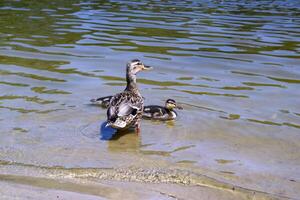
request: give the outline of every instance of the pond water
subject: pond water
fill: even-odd
[[[299,198],[300,184],[300,2],[291,0],[279,1],[186,1],[106,1],[56,1],[0,1],[0,160],[3,166],[8,163],[14,166],[27,165],[70,168],[116,168],[120,167],[165,168],[177,166],[189,171],[196,172],[243,187],[292,198]],[[106,119],[106,110],[89,104],[91,98],[115,94],[125,88],[125,66],[128,61],[137,58],[154,67],[152,71],[138,73],[138,84],[146,104],[163,105],[167,98],[175,99],[185,109],[178,111],[179,117],[172,122],[143,121],[140,135],[133,133],[119,134],[111,140],[101,140],[100,126]]]

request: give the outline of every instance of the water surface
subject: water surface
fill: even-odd
[[[65,168],[113,168],[138,166],[143,168],[175,166],[182,167],[189,171],[199,171],[203,174],[247,188],[299,199],[300,183],[300,68],[300,2],[290,0],[280,1],[142,1],[29,1],[16,1],[1,1],[0,7],[0,159],[2,163],[13,162],[19,165],[30,164],[36,166],[61,166]],[[126,61],[137,58],[154,67],[153,71],[138,74],[139,87],[148,104],[163,104],[166,99],[173,98],[184,107],[176,121],[164,123],[151,121],[143,121],[141,135],[133,133],[121,134],[108,141],[100,139],[99,130],[106,117],[106,110],[88,104],[91,98],[114,94],[123,90],[125,85],[124,77]]]

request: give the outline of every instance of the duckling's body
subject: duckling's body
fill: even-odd
[[[113,128],[118,129],[127,129],[133,126],[139,130],[140,124],[140,119],[141,121],[144,105],[144,101],[138,89],[136,82],[136,75],[139,71],[144,70],[150,69],[150,67],[144,65],[141,61],[137,60],[133,60],[127,64],[126,73],[127,86],[124,91],[115,95],[111,98],[107,112],[107,125]]]
[[[110,101],[113,96],[104,96],[106,97],[101,97],[96,99],[92,99],[90,100],[92,104],[99,105],[104,108],[108,108],[109,106]]]
[[[147,119],[162,120],[172,120],[176,118],[177,116],[177,112],[173,110],[175,108],[182,109],[181,107],[176,104],[175,100],[171,99],[168,99],[165,104],[165,107],[156,105],[152,105],[146,106],[144,107],[143,118]]]
[[[149,119],[164,120],[172,120],[176,118],[177,117],[177,113],[173,110],[166,109],[166,108],[161,106],[155,105],[144,106],[143,118]]]

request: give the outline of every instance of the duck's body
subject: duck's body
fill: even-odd
[[[147,119],[162,120],[174,120],[177,116],[177,112],[172,109],[176,108],[183,109],[179,106],[177,106],[175,100],[171,99],[168,99],[165,104],[165,107],[156,105],[152,105],[146,106],[144,108],[143,114],[143,118]]]
[[[133,126],[139,129],[140,124],[140,120],[141,120],[144,107],[144,101],[138,89],[136,82],[136,75],[139,71],[143,70],[150,69],[150,67],[146,66],[138,60],[133,60],[127,64],[126,75],[127,85],[124,91],[115,95],[111,98],[107,112],[107,124],[112,127],[116,129],[127,129]]]
[[[104,97],[100,97],[95,99],[91,99],[90,102],[95,105],[99,105],[103,108],[108,108],[111,100],[113,96],[106,96]],[[145,99],[144,96],[143,99]]]
[[[113,96],[110,102],[109,107],[107,111],[108,123],[109,123],[111,127],[118,129],[127,129],[133,126],[137,126],[140,119],[142,115],[144,104],[143,98],[139,95],[130,91],[124,91],[124,92],[116,94],[117,95]]]

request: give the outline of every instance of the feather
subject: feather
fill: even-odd
[[[143,118],[149,119],[162,120],[172,120],[176,118],[177,117],[177,113],[173,110],[169,110],[168,108],[156,105],[148,105],[150,106],[145,106],[143,111]]]
[[[136,74],[140,71],[145,70],[150,68],[146,67],[143,63],[136,59],[127,63],[126,72],[126,77],[127,85],[124,91],[115,95],[111,98],[107,112],[107,122],[110,126],[122,129],[128,128],[133,125],[139,128],[139,122],[142,117],[143,110],[144,106],[144,101],[137,87],[136,80]]]
[[[124,91],[124,92],[117,94],[111,99],[109,109],[108,107],[107,115],[108,121],[111,125],[113,127],[121,129],[124,128],[128,127],[134,124],[139,119],[142,114],[143,108],[143,98],[138,94],[128,91]]]
[[[132,115],[136,115],[138,108],[129,104],[126,104],[124,103],[120,105],[119,108],[118,116],[124,116],[132,114]]]

